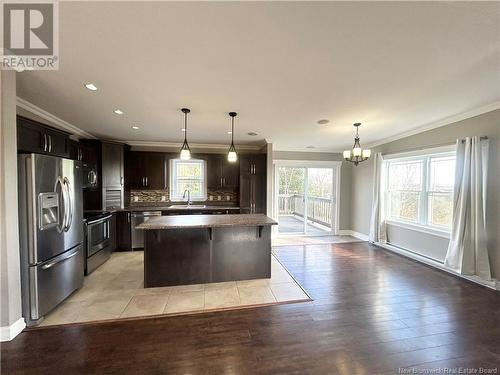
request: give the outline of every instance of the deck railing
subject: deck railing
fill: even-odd
[[[312,197],[307,197],[307,219],[314,222],[327,226],[331,226],[332,222],[332,201],[330,198]],[[304,217],[304,196],[300,194],[281,194],[278,196],[279,204],[279,215],[295,215],[300,217]]]

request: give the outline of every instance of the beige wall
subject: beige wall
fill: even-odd
[[[15,71],[0,71],[0,89],[1,93],[0,102],[1,106],[0,143],[0,327],[7,327],[20,319],[22,315],[21,304],[21,295],[19,249],[18,223],[17,168],[16,123],[16,88]]]
[[[339,206],[339,230],[350,230],[350,218],[351,196],[351,171],[352,167],[350,163],[343,161],[341,153],[304,152],[282,151],[273,151],[273,160],[290,160],[313,161],[342,161],[340,176],[340,190],[338,200]]]
[[[454,143],[457,138],[476,135],[489,137],[490,142],[489,168],[487,190],[487,215],[486,219],[488,235],[488,246],[493,274],[500,279],[500,244],[499,235],[500,221],[498,215],[500,211],[500,199],[499,195],[500,179],[500,156],[499,150],[500,127],[500,110],[496,110],[481,115],[411,136],[387,143],[373,149],[373,152],[392,153],[423,147],[430,147],[450,143]],[[350,225],[352,230],[365,234],[369,234],[369,223],[371,211],[373,182],[373,163],[369,161],[353,168],[351,181],[352,185],[351,195],[352,209]],[[441,254],[443,249],[438,249]],[[412,244],[406,244],[407,248]]]

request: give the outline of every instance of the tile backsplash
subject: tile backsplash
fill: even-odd
[[[164,190],[132,190],[130,193],[130,205],[136,205],[146,203],[158,203],[171,202],[170,199],[168,189]],[[238,202],[239,198],[238,193],[233,191],[214,190],[210,190],[206,193],[208,197],[207,202],[220,202],[220,203],[224,202],[233,204]]]

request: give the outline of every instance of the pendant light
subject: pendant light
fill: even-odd
[[[183,144],[180,151],[180,159],[183,160],[190,160],[191,158],[191,153],[190,148],[187,141],[187,116],[189,112],[190,114],[190,109],[186,108],[182,108],[181,110],[184,114],[184,134],[185,136]]]
[[[354,163],[356,167],[359,163],[368,159],[371,155],[371,150],[367,149],[364,150],[361,148],[359,135],[358,130],[362,123],[356,123],[352,125],[356,128],[356,135],[354,140],[354,144],[352,150],[347,150],[343,152],[343,158],[347,161]]]
[[[232,163],[236,162],[238,158],[236,150],[234,144],[234,119],[237,115],[237,113],[235,112],[229,112],[229,116],[231,117],[231,143],[227,156],[227,160]]]

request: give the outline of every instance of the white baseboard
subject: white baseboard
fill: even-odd
[[[25,322],[23,318],[21,318],[9,326],[1,327],[0,328],[0,342],[10,341],[16,337],[19,333],[21,333],[26,326]]]
[[[342,235],[351,236],[360,239],[364,241],[368,241],[368,236],[362,233],[350,230],[339,230],[338,233],[338,235]]]
[[[375,245],[387,250],[412,259],[433,267],[437,268],[441,270],[470,281],[495,290],[500,290],[500,281],[495,280],[489,281],[484,280],[476,276],[472,276],[464,275],[458,273],[446,267],[441,263],[406,250],[392,245],[391,244],[376,242]]]

